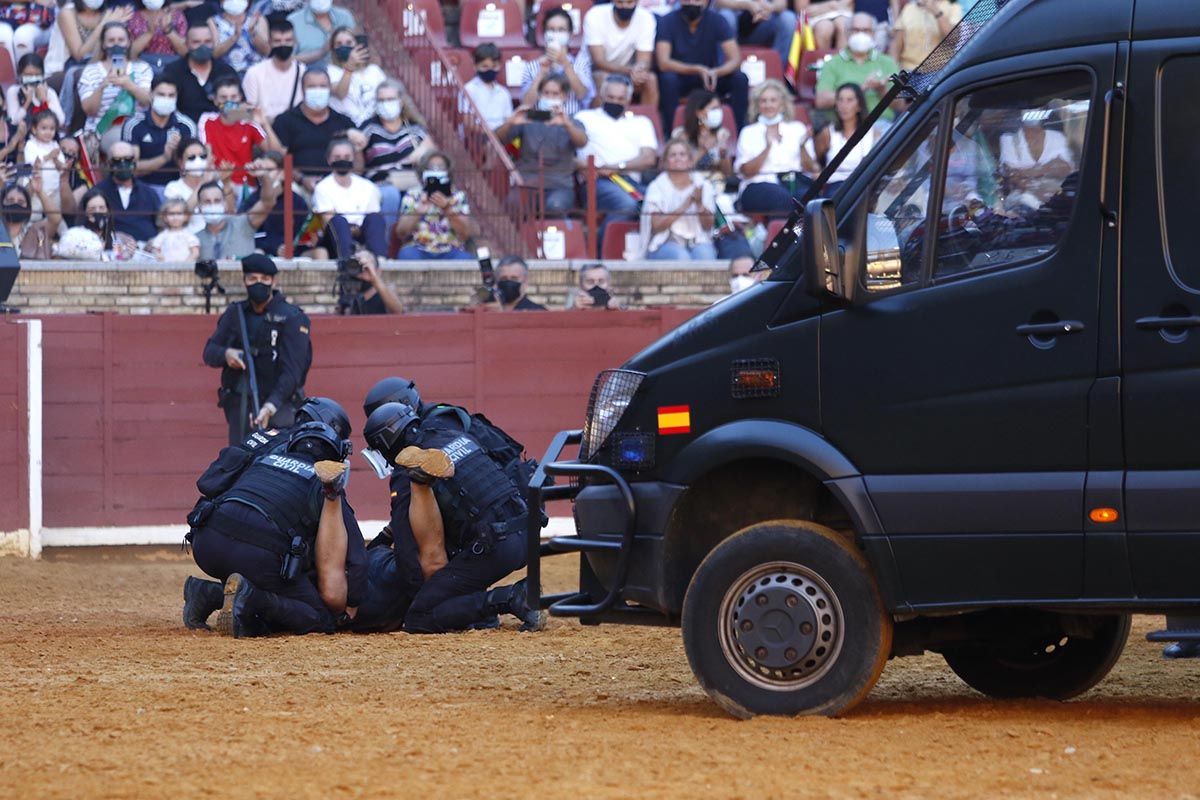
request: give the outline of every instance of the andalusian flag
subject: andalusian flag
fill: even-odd
[[[800,66],[802,58],[804,52],[811,51],[816,49],[815,39],[812,27],[808,22],[807,13],[803,13],[798,17],[797,25],[792,38],[785,67],[785,76],[795,90],[800,85]]]

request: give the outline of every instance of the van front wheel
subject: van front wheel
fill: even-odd
[[[719,544],[699,566],[686,593],[681,621],[686,654],[699,683],[718,705],[735,716],[820,714],[834,715],[847,711],[870,692],[891,652],[892,625],[866,562],[851,542],[825,526],[798,520],[782,520],[751,525]]]
[[[968,685],[986,695],[998,698],[1025,698],[1036,697],[1065,700],[1078,696],[1099,683],[1111,670],[1121,655],[1130,631],[1131,617],[1127,614],[1087,616],[1044,612],[1026,620],[1027,636],[1008,634],[1002,641],[949,648],[942,653],[949,667]]]

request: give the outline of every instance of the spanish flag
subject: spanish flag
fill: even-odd
[[[658,433],[662,435],[691,433],[690,418],[690,407],[686,405],[658,407],[657,411]]]
[[[808,22],[807,13],[802,13],[798,18],[796,27],[789,48],[787,62],[785,66],[785,76],[795,90],[800,86],[800,66],[802,58],[804,52],[811,51],[816,49],[815,39],[812,26]]]

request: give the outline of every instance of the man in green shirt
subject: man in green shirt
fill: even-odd
[[[875,30],[876,20],[869,14],[861,12],[853,16],[848,38],[848,47],[840,51],[827,60],[822,68],[817,82],[815,103],[816,109],[834,109],[837,88],[847,83],[857,84],[863,89],[868,105],[867,112],[874,108],[881,96],[886,90],[891,76],[899,71],[896,61],[886,54],[875,48]],[[895,112],[904,108],[904,101],[898,100],[882,115],[882,120],[890,121],[894,116]]]

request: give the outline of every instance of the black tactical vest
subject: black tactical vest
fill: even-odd
[[[434,492],[445,522],[447,533],[460,544],[475,537],[476,523],[498,521],[497,511],[507,502],[524,510],[525,505],[520,493],[510,478],[479,443],[468,435],[455,431],[435,430],[422,437],[422,446],[439,448],[449,456],[455,467],[455,475],[434,484]]]
[[[298,535],[307,540],[315,539],[321,510],[322,496],[320,482],[310,459],[284,452],[270,452],[255,460],[243,473],[233,488],[219,498],[220,502],[237,501],[255,508],[271,520],[288,541]]]

